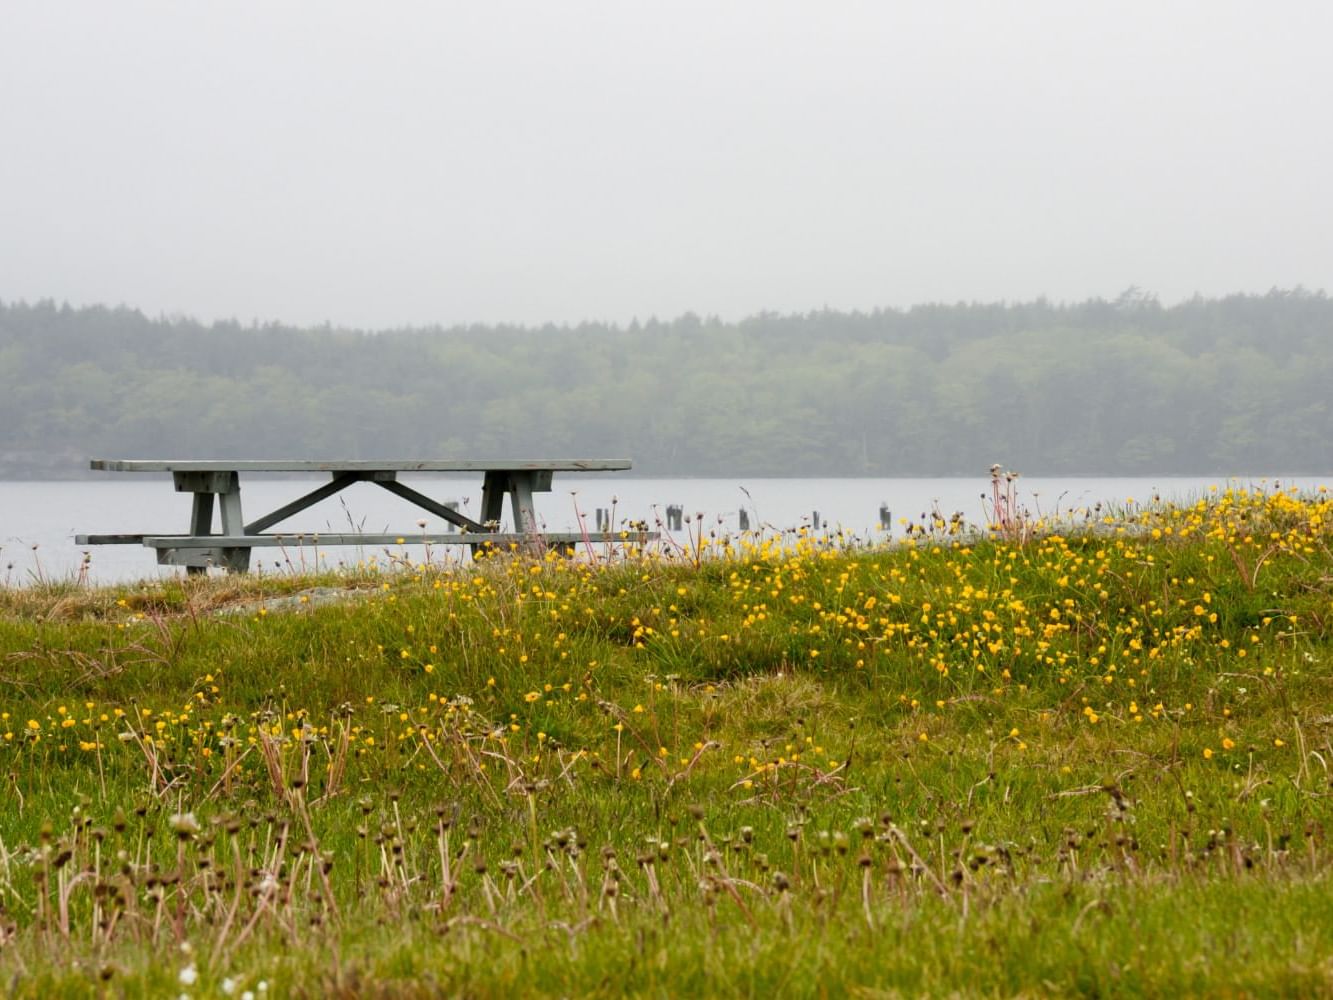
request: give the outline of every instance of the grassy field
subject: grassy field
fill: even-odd
[[[1187,506],[1140,508],[1059,525],[1006,524],[982,538],[942,521],[891,547],[865,547],[837,537],[704,538],[671,555],[493,560],[462,567],[410,567],[334,576],[175,580],[103,590],[63,585],[0,591],[0,977],[11,996],[759,995],[764,996],[1028,995],[1333,996],[1333,854],[1329,841],[1333,715],[1333,503],[1325,494],[1214,492]],[[316,586],[347,591],[332,604],[304,600]]]

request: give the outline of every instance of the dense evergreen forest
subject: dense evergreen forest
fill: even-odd
[[[1168,308],[1133,290],[1110,302],[934,305],[860,313],[760,314],[733,324],[694,316],[620,326],[478,326],[366,332],[148,317],[132,308],[75,308],[49,302],[0,304],[0,476],[45,478],[81,474],[89,457],[632,457],[642,473],[710,475],[979,475],[996,461],[1029,474],[1324,474],[1333,469],[1333,304],[1325,294],[1296,290],[1188,301]]]

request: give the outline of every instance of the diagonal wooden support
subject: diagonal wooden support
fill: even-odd
[[[245,525],[243,534],[256,534],[331,496],[364,478],[361,473],[342,473],[334,476],[331,482],[312,491],[274,511]]]
[[[484,532],[488,530],[485,526],[468,518],[460,513],[395,480],[375,479],[376,484],[392,493],[469,532]]]

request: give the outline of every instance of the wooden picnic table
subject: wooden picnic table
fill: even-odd
[[[188,534],[149,533],[76,535],[77,545],[140,544],[156,551],[159,564],[186,566],[188,574],[203,573],[212,565],[234,572],[246,572],[253,547],[312,545],[470,544],[474,553],[485,547],[545,545],[570,550],[580,541],[617,541],[622,535],[608,532],[541,534],[535,514],[532,495],[550,490],[554,472],[624,471],[632,468],[629,460],[584,459],[521,461],[499,460],[438,461],[369,460],[348,461],[174,460],[91,460],[90,469],[111,472],[171,473],[175,490],[194,494]],[[421,531],[386,534],[352,533],[270,533],[266,530],[357,482],[371,482],[450,523],[462,533],[430,534]],[[240,479],[243,473],[329,474],[330,481],[253,520],[246,521],[242,511]],[[455,473],[480,471],[482,478],[480,520],[474,520],[397,480],[400,473]],[[506,494],[511,498],[513,533],[498,532]],[[220,515],[220,533],[212,532],[215,505]]]

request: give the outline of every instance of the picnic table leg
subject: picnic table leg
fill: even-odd
[[[480,522],[491,530],[498,530],[503,511],[504,496],[508,488],[508,474],[503,472],[487,471],[484,476],[481,500],[481,511]]]
[[[489,531],[498,531],[503,511],[504,496],[508,486],[508,474],[503,472],[487,471],[484,475],[481,499],[479,522]],[[484,545],[474,544],[471,548],[474,559],[483,551]]]
[[[516,472],[510,475],[510,490],[514,528],[517,533],[525,535],[535,535],[538,529],[533,500],[533,485],[532,478],[528,473]]]
[[[546,470],[530,471],[508,471],[486,471],[483,483],[480,521],[491,530],[497,530],[503,513],[505,492],[510,495],[515,534],[535,536],[539,529],[533,499],[534,492],[550,490],[550,472]],[[482,546],[474,544],[473,551],[474,557]]]
[[[215,498],[220,501],[221,529],[223,535],[246,535],[241,506],[239,476],[236,472],[207,472],[177,471],[172,474],[176,491],[193,493],[191,531],[192,537],[203,538],[213,534],[212,525]],[[164,551],[159,554],[159,559],[169,564],[186,565],[188,575],[207,573],[208,564],[220,565],[232,572],[243,572],[248,569],[251,549],[247,546],[209,550],[205,548],[186,548],[176,552]]]
[[[207,493],[195,492],[193,496],[193,503],[190,524],[190,534],[195,536],[211,534],[214,504],[214,493]],[[187,576],[206,575],[208,567],[191,565],[186,567]]]
[[[222,534],[234,536],[246,534],[242,510],[239,479],[239,475],[233,474],[229,490],[219,494],[221,511]],[[233,547],[224,549],[224,557],[228,571],[235,573],[248,571],[251,553],[250,547]]]

